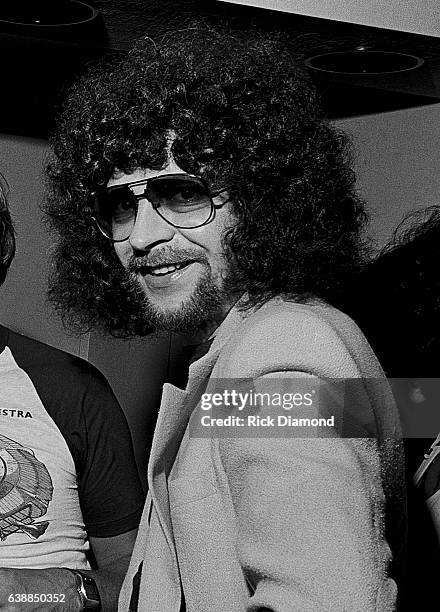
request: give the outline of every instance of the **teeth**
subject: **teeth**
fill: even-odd
[[[155,267],[151,267],[149,271],[153,275],[162,275],[170,273],[175,271],[181,268],[184,264],[183,263],[179,263],[177,264],[173,264],[165,266]]]

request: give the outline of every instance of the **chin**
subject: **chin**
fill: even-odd
[[[181,312],[183,314],[188,305],[192,303],[194,294],[194,290],[191,292],[187,291],[179,293],[175,292],[165,295],[158,296],[157,294],[153,294],[149,292],[145,294],[146,299],[151,306],[153,308],[158,312],[163,313],[164,316],[168,315],[172,316],[177,315]]]
[[[219,318],[219,313],[223,311],[226,300],[223,290],[207,280],[199,283],[193,292],[185,297],[181,297],[174,307],[168,303],[164,304],[166,298],[156,302],[147,296],[144,303],[144,315],[156,330],[186,333],[200,332]]]

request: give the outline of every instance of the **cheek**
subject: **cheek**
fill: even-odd
[[[199,228],[195,228],[188,231],[180,230],[184,239],[200,249],[203,249],[208,257],[213,256],[217,256],[223,252],[221,233],[222,228],[220,227],[214,223]]]
[[[125,243],[115,243],[114,246],[115,252],[117,257],[124,267],[126,267],[128,263],[129,259],[131,255],[131,250],[129,246],[125,245],[123,244]]]

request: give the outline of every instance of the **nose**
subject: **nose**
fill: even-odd
[[[135,224],[129,238],[129,241],[133,249],[139,251],[148,251],[155,245],[163,242],[167,242],[171,240],[175,234],[175,228],[170,225],[157,214],[150,203],[146,198],[142,198],[139,202]]]

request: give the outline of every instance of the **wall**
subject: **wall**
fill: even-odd
[[[74,338],[66,333],[59,320],[48,307],[45,297],[46,280],[48,271],[48,257],[53,240],[41,222],[40,206],[43,198],[43,169],[49,151],[47,141],[0,135],[0,171],[8,181],[10,188],[9,204],[17,234],[17,254],[5,283],[0,289],[0,321],[15,330],[29,335],[34,338],[76,354],[84,354],[86,350],[85,339]]]
[[[356,169],[358,177],[358,190],[367,201],[371,217],[370,233],[379,248],[389,240],[394,229],[408,211],[433,205],[440,204],[440,103],[435,105],[336,121],[336,125],[349,132],[352,137],[356,153]]]

